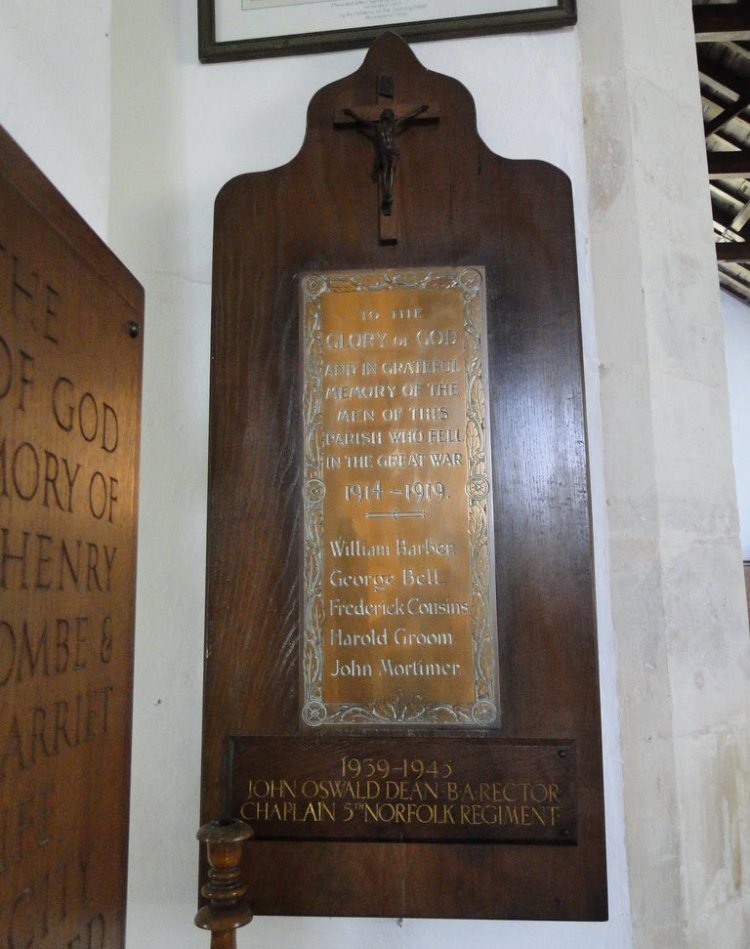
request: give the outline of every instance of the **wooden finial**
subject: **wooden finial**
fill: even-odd
[[[236,930],[253,920],[249,905],[243,899],[247,888],[240,880],[240,864],[244,842],[253,836],[253,830],[240,820],[221,820],[204,824],[197,833],[198,840],[206,843],[209,866],[208,881],[201,889],[201,893],[209,902],[200,909],[195,918],[195,925],[212,932],[211,949],[236,949]]]

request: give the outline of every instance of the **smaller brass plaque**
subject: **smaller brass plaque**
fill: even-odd
[[[304,373],[304,526],[302,672],[302,721],[309,726],[337,725],[494,727],[499,720],[489,429],[487,407],[486,320],[483,268],[465,267],[374,272],[325,273],[303,276],[301,287]]]
[[[396,748],[392,740],[374,737],[318,738],[277,736],[232,738],[231,771],[232,814],[250,823],[258,839],[301,840],[367,840],[429,842],[467,842],[471,841],[575,843],[577,839],[577,778],[575,742],[514,743],[480,738],[407,739]]]

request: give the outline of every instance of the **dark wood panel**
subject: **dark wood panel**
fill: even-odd
[[[0,134],[0,757],[0,941],[7,946],[89,946],[93,949],[123,949],[127,858],[136,532],[136,500],[141,371],[143,295],[139,285],[5,133]]]
[[[246,865],[254,908],[258,913],[558,918],[602,918],[607,914],[597,673],[576,259],[570,183],[562,172],[542,162],[505,160],[491,153],[477,136],[473,101],[459,82],[424,70],[400,39],[387,34],[374,45],[359,72],[319,91],[311,101],[304,147],[289,165],[261,174],[243,175],[228,183],[217,198],[215,219],[203,800],[204,821],[232,810],[224,768],[228,736],[300,736],[299,663],[301,392],[298,303],[299,275],[311,271],[471,265],[485,267],[487,282],[488,348],[502,725],[499,732],[476,731],[473,736],[525,742],[574,741],[577,749],[578,843],[565,847],[508,843],[252,842]],[[439,104],[440,121],[406,129],[398,136],[400,227],[398,243],[382,244],[378,237],[378,184],[372,177],[373,147],[366,135],[332,125],[337,110],[374,100],[380,75],[393,76],[400,100]],[[408,745],[408,737],[387,736],[394,750]]]

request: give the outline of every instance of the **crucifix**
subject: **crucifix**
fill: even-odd
[[[337,109],[334,118],[334,126],[349,126],[358,128],[370,136],[375,148],[374,174],[377,175],[379,186],[379,238],[381,243],[398,243],[398,206],[394,198],[400,153],[395,144],[396,135],[407,125],[413,122],[439,121],[438,109],[433,105],[414,103],[395,103],[395,83],[392,76],[379,76],[377,88],[377,103],[373,105]]]

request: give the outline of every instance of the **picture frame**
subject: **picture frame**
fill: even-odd
[[[447,15],[446,11],[455,6],[450,0],[198,0],[199,60],[208,63],[366,47],[384,30],[393,30],[410,42],[481,35],[493,33],[549,29],[574,25],[577,20],[576,0],[462,0],[462,15]]]

